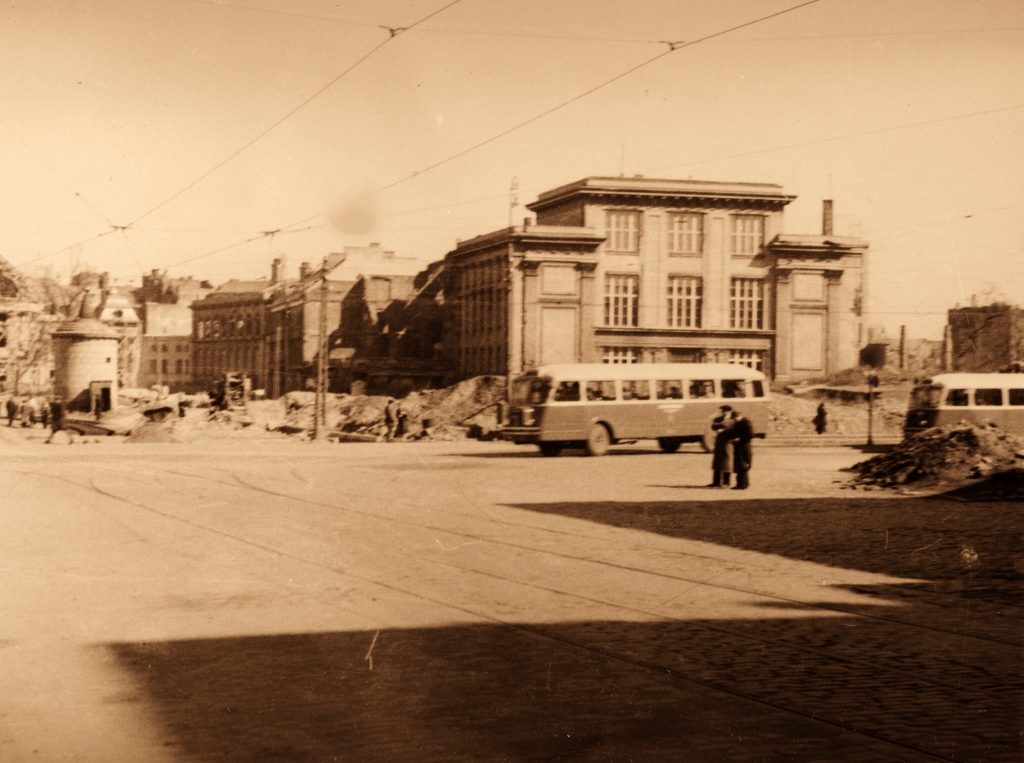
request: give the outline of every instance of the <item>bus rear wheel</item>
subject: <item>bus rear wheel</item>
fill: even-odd
[[[681,445],[681,440],[677,438],[659,438],[658,441],[659,446],[662,451],[669,454],[677,452]]]
[[[538,446],[543,456],[550,457],[554,457],[559,455],[563,447],[562,442],[552,442],[539,442]]]
[[[589,456],[603,456],[607,453],[611,443],[611,438],[608,429],[602,424],[594,424],[589,433],[586,443],[586,450]]]

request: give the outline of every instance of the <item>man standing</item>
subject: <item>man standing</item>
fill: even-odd
[[[18,412],[18,404],[13,395],[7,399],[6,408],[8,419],[8,426],[13,428],[13,422]]]
[[[753,428],[751,422],[739,412],[734,412],[732,425],[728,435],[729,439],[734,441],[734,469],[737,475],[737,483],[734,489],[742,490],[749,488],[749,471],[752,465],[752,450]]]
[[[720,414],[712,420],[711,429],[716,432],[714,441],[712,467],[713,475],[713,480],[709,488],[729,487],[730,478],[729,465],[729,443],[732,424],[732,408],[728,405],[724,405],[720,407]]]
[[[813,420],[816,432],[819,435],[825,433],[827,426],[827,413],[823,402],[820,402]]]
[[[386,440],[391,441],[395,437],[398,421],[397,405],[395,399],[389,397],[385,406],[384,413],[384,417],[387,428]]]
[[[51,412],[51,434],[45,442],[50,443],[58,431],[65,431],[70,445],[74,443],[73,430],[65,428],[66,418],[66,410],[64,402],[60,396],[54,398],[50,404]]]

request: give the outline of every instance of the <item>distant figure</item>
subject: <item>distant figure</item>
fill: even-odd
[[[6,401],[6,408],[8,420],[8,426],[13,428],[13,422],[17,415],[18,411],[18,404],[13,396]]]
[[[397,432],[398,418],[398,410],[396,401],[389,397],[385,406],[384,413],[384,417],[387,428],[386,440],[389,441],[393,440]]]
[[[827,413],[823,402],[820,402],[813,420],[816,433],[820,435],[825,433],[827,426]]]
[[[51,409],[49,401],[44,397],[41,407],[40,414],[43,429],[47,429],[50,427]]]
[[[179,395],[177,405],[179,418],[184,418],[186,414],[185,409],[185,400],[183,396]]]
[[[56,396],[50,405],[51,411],[51,434],[45,442],[48,443],[52,442],[57,432],[61,431],[65,431],[70,445],[74,443],[73,431],[66,428],[66,409],[63,399]]]
[[[713,480],[709,487],[729,487],[730,480],[729,463],[729,434],[732,427],[732,408],[728,405],[720,406],[720,414],[712,420],[711,429],[716,432],[714,443],[712,464]]]
[[[408,433],[407,424],[407,418],[408,414],[400,407],[399,407],[396,414],[396,420],[395,437],[402,437]]]
[[[734,467],[737,477],[737,483],[734,489],[741,490],[749,488],[749,471],[752,465],[752,450],[753,428],[751,422],[737,411],[733,416],[733,421],[728,436],[734,443]]]

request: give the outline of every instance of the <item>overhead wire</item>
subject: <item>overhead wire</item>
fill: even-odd
[[[453,0],[423,17],[406,27],[387,29],[390,33],[388,37],[372,48],[327,83],[305,99],[240,147],[182,188],[173,194],[135,218],[128,224],[129,228],[152,214],[200,183],[264,137],[329,89],[394,39],[399,34],[413,28],[459,3],[462,0]]]
[[[746,28],[818,3],[821,0],[806,0],[806,1],[774,13],[766,15],[690,41],[663,41],[668,49],[600,83],[501,132],[380,188],[380,191],[388,190],[411,180],[460,158],[567,107],[572,104],[680,50],[694,46],[736,31],[740,29]]]

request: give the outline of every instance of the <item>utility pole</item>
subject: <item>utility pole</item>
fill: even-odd
[[[326,439],[326,380],[328,364],[326,356],[327,348],[327,257],[324,257],[321,275],[319,313],[318,352],[316,394],[314,412],[313,441],[322,441]]]

